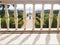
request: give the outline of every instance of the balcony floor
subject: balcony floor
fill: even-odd
[[[0,34],[0,45],[60,45],[59,43],[60,41],[60,34],[49,34],[51,35],[47,34]]]

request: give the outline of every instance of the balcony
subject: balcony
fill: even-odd
[[[24,45],[24,42],[27,43],[27,44],[26,45],[30,45],[30,44],[29,44],[26,42],[29,42],[30,43],[29,40],[31,41],[31,44],[32,45],[35,45],[36,42],[36,45],[41,45],[40,44],[40,43],[43,45],[50,45],[48,44],[55,45],[60,45],[60,19],[59,21],[60,17],[60,0],[55,1],[57,0],[26,0],[28,1],[24,0],[0,0],[0,7],[3,6],[4,6],[4,14],[2,10],[2,14],[0,11],[0,36],[1,34],[0,38],[1,36],[0,40],[0,44],[2,45],[8,45],[6,44],[10,45],[8,44],[13,45],[16,43],[16,45]],[[57,11],[54,9],[58,9],[56,14],[54,11]],[[11,10],[8,9],[11,9],[12,6],[12,10],[13,8],[12,12],[10,12]],[[23,7],[23,10],[17,10],[21,8],[22,9]],[[48,11],[44,9],[48,8]],[[17,40],[22,40],[21,42]],[[39,22],[36,21],[39,19]],[[32,38],[34,37],[34,41],[33,39],[31,39]],[[10,8],[7,7],[11,6]],[[55,15],[56,18],[54,18]],[[31,38],[29,39],[29,37],[31,37]],[[56,43],[54,43],[55,40]],[[28,9],[26,8],[29,7]],[[41,43],[43,42],[44,44]],[[19,6],[20,4],[20,8]],[[1,7],[0,9],[1,11]],[[37,10],[38,8],[38,12]],[[30,10],[30,14],[29,12]],[[47,22],[46,20],[47,18]],[[11,22],[12,20],[12,24]],[[45,34],[45,38],[44,36]],[[21,35],[22,37],[20,37]],[[23,37],[23,39],[21,38]],[[17,8],[18,6],[18,9]],[[20,22],[21,21],[23,22]],[[40,24],[37,24],[38,23]],[[19,42],[16,42],[17,41]],[[3,43],[4,41],[4,44]]]
[[[7,31],[10,32],[12,30],[9,28],[9,25],[12,25],[8,23],[10,22],[10,18],[9,18],[9,12],[8,12],[8,8],[7,7],[8,4],[14,4],[14,13],[13,14],[14,15],[14,23],[15,23],[15,28],[14,29],[12,29],[13,32],[15,32],[15,31],[18,32],[18,31],[21,32],[19,29],[19,28],[18,28],[19,26],[18,26],[19,24],[18,24],[18,17],[19,16],[16,8],[17,8],[17,4],[21,3],[20,4],[22,3],[24,5],[24,11],[23,11],[23,15],[22,18],[23,18],[23,22],[24,24],[23,24],[23,29],[22,29],[22,32],[55,32],[57,33],[60,32],[60,29],[59,29],[60,23],[59,23],[60,21],[59,21],[60,18],[59,16],[60,15],[60,10],[59,10],[59,13],[57,14],[57,24],[56,25],[58,26],[56,28],[53,28],[51,27],[53,22],[53,16],[54,16],[54,13],[53,13],[53,6],[54,6],[54,4],[58,4],[60,6],[59,3],[60,1],[58,0],[58,1],[56,1],[54,0],[52,1],[50,0],[48,1],[49,0],[43,1],[43,0],[40,1],[40,0],[36,0],[35,1],[33,0],[31,1],[32,0],[24,1],[24,0],[22,0],[20,1],[18,0],[16,1],[16,0],[10,1],[8,0],[8,1],[5,1],[5,0],[0,1],[1,2],[1,5],[3,4],[5,6],[5,21],[6,21],[6,24],[5,25],[6,25],[6,28],[5,31],[4,31],[4,29],[1,27],[2,25],[1,24],[2,23],[0,18],[0,32],[4,31],[4,32]],[[40,16],[41,18],[40,18],[40,27],[38,31],[35,31],[35,20],[36,20],[36,11],[35,11],[35,6],[36,4],[41,4],[42,5],[42,10],[41,10],[41,13],[40,12],[41,16]],[[51,5],[51,8],[49,13],[49,24],[48,24],[48,28],[43,28],[44,26],[43,26],[44,25],[44,20],[46,20],[44,18],[45,13],[44,13],[45,10],[44,9],[45,4],[50,4]],[[26,16],[27,14],[26,14],[26,6],[27,4],[31,4],[32,2],[33,8],[32,8],[33,10],[32,10],[32,14],[31,15],[33,15],[31,16],[32,17],[31,22],[32,24],[27,23],[27,21],[29,22],[29,20],[26,19],[28,17]],[[32,27],[32,29],[30,31],[27,31],[27,29],[26,28],[28,28],[29,26],[28,25],[31,25],[30,27]],[[42,2],[42,3],[39,3],[39,2]],[[56,29],[54,30],[54,29]],[[29,30],[29,29],[28,29]],[[44,30],[45,29],[45,30]]]

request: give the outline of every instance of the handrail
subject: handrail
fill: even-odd
[[[60,0],[0,0],[0,3],[5,4],[18,4],[16,3],[21,4],[29,4],[27,3],[31,4],[35,4],[46,3],[44,4],[48,3],[50,4],[51,3],[56,4],[56,3],[60,4]]]

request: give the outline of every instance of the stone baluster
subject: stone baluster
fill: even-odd
[[[17,7],[16,9],[17,5],[15,3],[14,8],[15,6],[14,11],[14,15],[15,27],[17,31],[18,29],[18,18]]]
[[[53,5],[52,3],[51,8],[49,18],[49,30],[51,30],[52,23],[53,19]]]
[[[41,30],[42,30],[44,22],[44,4],[42,4],[42,8],[41,17],[40,22],[41,20]]]
[[[8,11],[7,4],[5,4],[5,18],[6,20],[7,30],[9,30],[9,15]]]
[[[0,31],[1,29],[1,14],[0,16]]]
[[[24,27],[24,32],[26,29],[26,9],[25,5],[27,4],[24,4],[24,10],[23,15]]]
[[[32,22],[33,26],[33,30],[32,28],[33,31],[35,27],[35,4],[33,4],[33,8],[32,19],[33,17],[32,21],[33,23]]]
[[[60,9],[59,12],[57,20],[57,30],[59,30],[60,24]]]

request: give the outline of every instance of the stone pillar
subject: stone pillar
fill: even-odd
[[[52,23],[53,19],[53,5],[52,3],[51,8],[49,18],[49,30],[51,30]]]
[[[40,21],[41,19],[41,30],[42,30],[44,22],[44,4],[42,4],[42,8],[41,17]]]
[[[17,5],[15,3],[14,8],[15,6],[14,11],[14,15],[15,27],[17,31],[18,29],[18,17],[17,8],[16,10]]]
[[[33,29],[31,30],[34,30],[35,26],[35,4],[33,4],[33,11],[32,16],[33,20],[32,18]]]
[[[5,4],[5,16],[7,28],[8,31],[9,29],[9,16],[8,11],[7,4]]]
[[[26,30],[26,9],[25,5],[27,4],[24,4],[24,9],[23,16],[24,26],[24,30]]]

